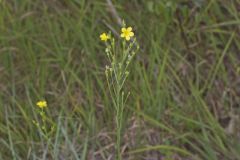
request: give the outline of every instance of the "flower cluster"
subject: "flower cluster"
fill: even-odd
[[[132,31],[132,27],[126,27],[128,28],[124,27],[121,29],[121,33],[122,32],[120,36],[126,40],[129,41],[131,38],[132,37],[134,36],[134,32]],[[105,32],[101,34],[100,37],[101,40],[106,42],[106,41],[110,39],[110,35],[105,33]]]
[[[110,36],[105,33],[103,33],[100,35],[100,39],[103,41],[107,41],[109,38],[110,40]]]
[[[55,126],[55,125],[49,117],[48,118],[44,109],[47,108],[47,102],[44,100],[41,101],[38,101],[36,104],[36,105],[40,110],[36,111],[39,113],[40,122],[36,120],[34,120],[32,121],[35,126],[39,129],[40,133],[41,134],[45,137],[43,138],[49,139],[50,135],[54,132]]]
[[[47,102],[45,101],[39,101],[35,104],[40,108],[44,108],[47,107]]]
[[[109,78],[109,76],[114,76],[110,79],[114,79],[118,82],[116,83],[122,83],[122,85],[124,84],[125,80],[129,74],[129,71],[127,71],[129,63],[135,55],[137,50],[139,49],[139,47],[136,41],[136,38],[134,38],[134,33],[132,27],[125,27],[125,25],[121,28],[121,32],[120,37],[124,39],[125,41],[122,41],[122,51],[121,49],[122,54],[118,55],[114,52],[116,52],[116,48],[115,41],[114,37],[111,37],[111,33],[108,34],[104,32],[100,36],[101,41],[105,42],[110,41],[110,42],[105,44],[107,44],[105,51],[109,61],[111,65],[106,65],[105,70],[106,77]],[[126,43],[127,40],[131,42],[130,43]],[[129,40],[133,39],[132,40],[132,41]],[[119,79],[118,81],[116,80]]]
[[[131,40],[129,39],[134,36],[134,32],[132,32],[132,27],[128,27],[128,28],[123,27],[121,30],[122,31],[121,36],[121,37],[126,39],[127,41]]]
[[[128,69],[131,62],[133,58],[136,54],[139,48],[139,46],[136,40],[136,38],[134,38],[134,33],[132,27],[122,27],[120,37],[124,39],[121,43],[115,43],[115,41],[114,37],[111,37],[111,33],[107,34],[103,32],[100,36],[100,39],[105,42],[106,46],[105,50],[109,63],[105,68],[105,73],[110,94],[115,109],[116,117],[116,144],[117,160],[121,160],[121,151],[120,147],[121,141],[121,133],[123,113],[125,105],[126,102],[130,93],[129,91],[126,95],[124,92],[124,85],[126,80],[129,75],[129,73]]]

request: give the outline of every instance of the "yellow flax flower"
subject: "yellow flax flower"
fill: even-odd
[[[43,108],[47,107],[47,102],[45,101],[39,101],[36,103],[39,108]]]
[[[132,27],[128,27],[128,28],[123,27],[121,30],[122,31],[121,36],[121,37],[126,39],[127,41],[131,40],[129,39],[134,36],[134,32],[132,32]]]
[[[103,33],[100,35],[100,39],[103,41],[107,41],[109,38],[110,40],[110,36],[105,33]]]

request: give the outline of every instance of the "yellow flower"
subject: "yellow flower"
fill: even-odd
[[[47,107],[47,102],[45,101],[39,101],[36,103],[39,108],[43,108]]]
[[[100,39],[103,41],[108,41],[106,40],[110,39],[109,35],[105,34],[107,33],[103,33],[100,35]]]
[[[134,36],[134,32],[132,32],[132,27],[124,28],[124,27],[120,30],[122,31],[121,36],[123,39],[124,37],[127,41],[131,40],[129,39]]]

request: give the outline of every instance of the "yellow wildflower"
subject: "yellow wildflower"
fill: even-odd
[[[134,32],[132,32],[132,27],[128,27],[128,28],[123,27],[121,30],[122,31],[121,36],[121,37],[126,39],[127,41],[131,40],[129,39],[134,36]]]
[[[39,108],[43,108],[47,107],[47,102],[45,101],[39,101],[36,103]]]
[[[100,35],[100,39],[103,41],[108,41],[106,40],[110,39],[109,35],[105,34],[107,33],[103,33]]]

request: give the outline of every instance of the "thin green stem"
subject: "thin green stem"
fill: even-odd
[[[128,93],[126,97],[125,98],[123,90],[124,84],[127,78],[129,73],[127,70],[128,67],[137,50],[137,48],[136,47],[135,51],[133,47],[136,42],[135,38],[132,42],[128,43],[124,40],[122,43],[121,55],[117,55],[117,50],[116,52],[117,47],[115,45],[115,40],[113,39],[112,38],[111,45],[107,45],[108,48],[106,49],[107,55],[111,65],[110,67],[106,67],[106,71],[107,82],[111,97],[115,108],[116,114],[116,143],[115,147],[116,151],[116,160],[122,160],[121,149],[121,144],[122,126],[123,116],[124,106],[129,95]]]

